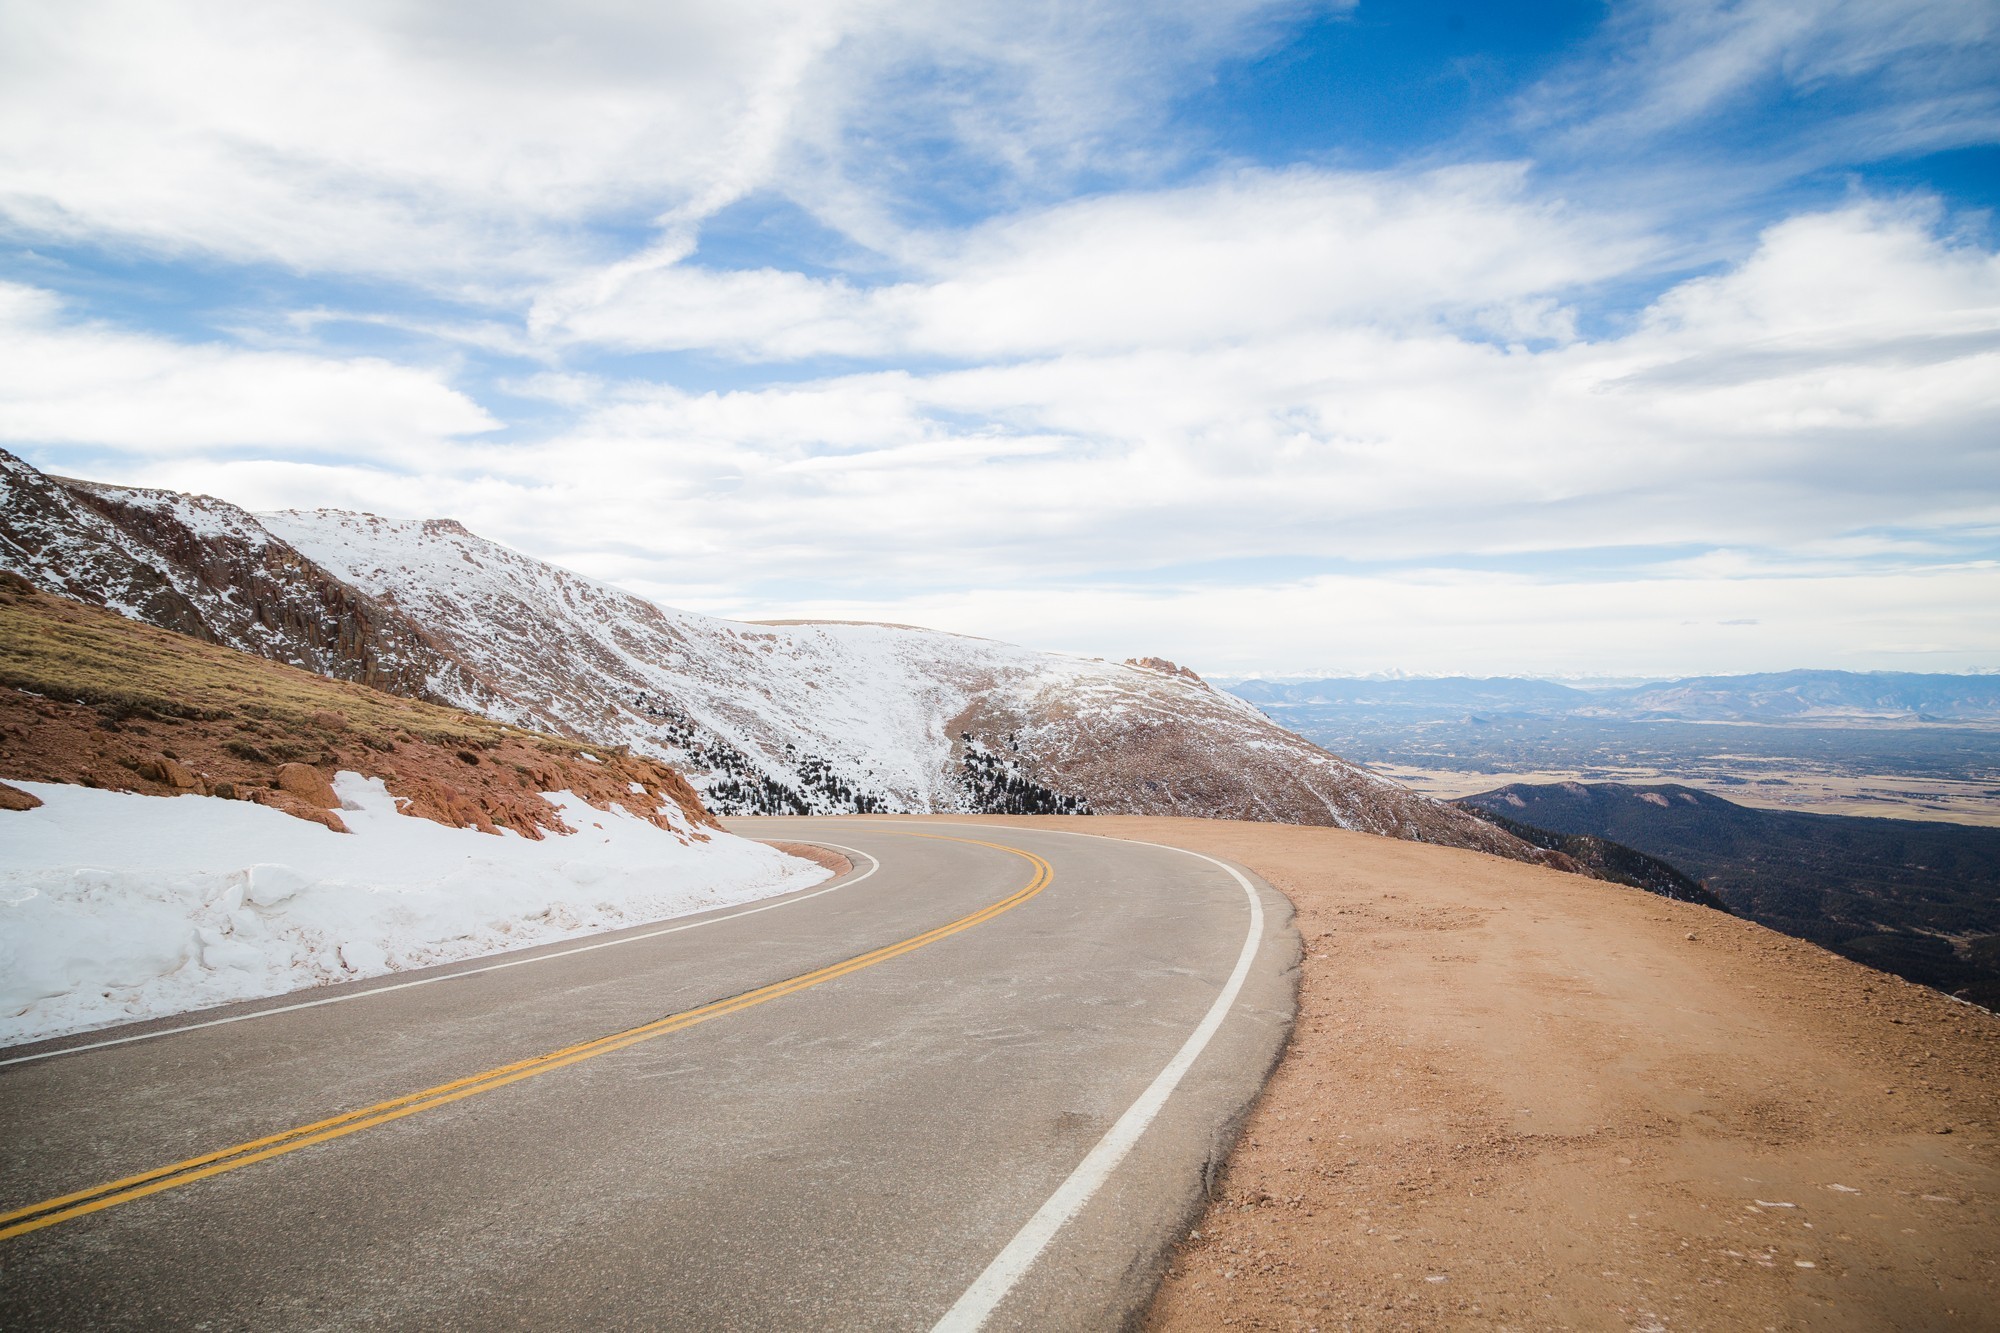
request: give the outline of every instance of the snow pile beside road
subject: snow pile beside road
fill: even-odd
[[[351,833],[343,835],[256,804],[190,795],[171,799],[52,784],[16,783],[45,802],[38,810],[0,813],[0,1045],[488,954],[790,892],[825,879],[826,870],[753,842],[724,835],[693,843],[619,810],[601,811],[565,791],[546,795],[577,834],[533,841],[504,830],[499,837],[400,815],[382,782],[343,771],[334,782]]]

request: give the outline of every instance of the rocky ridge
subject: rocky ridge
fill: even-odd
[[[478,537],[453,520],[399,521],[333,510],[255,515],[213,499],[48,478],[0,453],[0,563],[42,587],[171,629],[329,675],[464,708],[501,722],[621,747],[680,769],[717,813],[951,812],[1175,814],[1327,825],[1568,866],[1566,862],[1464,812],[1371,775],[1272,723],[1251,705],[1158,658],[1111,664],[913,627],[815,622],[753,625],[671,610]]]
[[[169,491],[115,487],[46,475],[0,449],[0,568],[19,574],[44,590],[116,611],[133,619],[325,675],[417,698],[491,699],[492,691],[406,616],[333,577],[236,506],[212,498]]]
[[[1186,814],[1329,825],[1546,861],[1556,859],[1460,811],[1370,775],[1271,723],[1251,705],[1209,687],[1190,671],[1075,658],[972,637],[891,625],[815,622],[752,625],[670,610],[476,536],[454,522],[397,522],[336,510],[264,515],[264,524],[340,578],[400,607],[545,725],[614,740],[680,766],[722,813],[933,812]]]

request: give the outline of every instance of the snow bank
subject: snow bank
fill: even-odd
[[[254,804],[190,795],[166,798],[18,781],[45,803],[35,811],[0,813],[0,1045],[466,958],[790,892],[827,878],[827,870],[725,834],[693,844],[623,811],[601,812],[567,791],[546,794],[577,834],[534,841],[504,831],[499,837],[400,815],[382,782],[345,771],[336,778],[347,836]]]

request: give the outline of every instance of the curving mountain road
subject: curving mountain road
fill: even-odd
[[[854,874],[785,899],[452,968],[0,1052],[0,1327],[650,1327],[704,1329],[1117,1328],[1149,1295],[1163,1251],[1198,1201],[1204,1172],[1277,1056],[1291,1017],[1298,945],[1284,898],[1223,864],[1167,848],[994,825],[854,818],[744,821],[738,831],[850,848]]]

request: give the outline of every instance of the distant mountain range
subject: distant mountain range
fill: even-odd
[[[1567,866],[1568,862],[1467,813],[1365,772],[1265,718],[1256,708],[1157,658],[1112,664],[909,627],[823,623],[747,624],[671,610],[481,538],[451,520],[399,522],[337,510],[256,515],[212,498],[52,478],[0,450],[0,564],[41,588],[196,637],[320,673],[661,759],[685,773],[717,813],[1090,811],[1257,819],[1334,826]]]
[[[2000,1009],[2000,828],[1754,809],[1685,786],[1566,782],[1510,785],[1459,802],[1531,829],[1608,839],[1665,862],[1698,879],[1734,912],[1876,967]]]
[[[1356,710],[1400,713],[1412,719],[1450,720],[1477,713],[1496,717],[1563,717],[1644,721],[1734,722],[1799,724],[1894,723],[2000,723],[2000,676],[1798,670],[1775,673],[1698,677],[1624,687],[1583,689],[1555,682],[1520,678],[1244,680],[1225,688],[1281,718],[1293,713],[1320,716]]]

